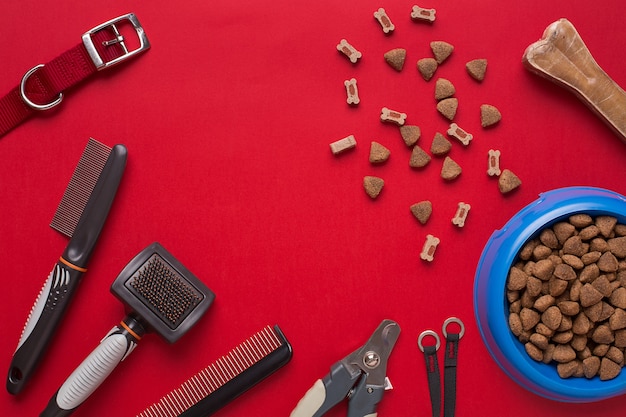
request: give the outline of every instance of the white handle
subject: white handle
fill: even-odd
[[[298,403],[296,407],[289,416],[291,417],[312,417],[322,406],[326,398],[326,390],[324,384],[321,379],[318,379],[310,389],[306,393],[302,399]]]

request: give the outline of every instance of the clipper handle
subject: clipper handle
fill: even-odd
[[[10,366],[6,384],[7,391],[11,394],[18,394],[32,376],[41,360],[55,332],[65,313],[73,294],[77,288],[83,272],[66,266],[60,259],[51,271],[31,310]]]
[[[533,72],[558,84],[573,92],[617,133],[626,144],[626,92],[606,74],[596,62],[573,25],[567,19],[560,19],[547,27],[543,34],[542,39],[530,45],[524,53],[522,61],[526,68]]]
[[[102,383],[111,373],[132,351],[145,332],[144,327],[136,320],[129,316],[108,333],[98,346],[79,366],[69,377],[59,389],[49,402],[45,410],[41,413],[39,417],[63,417],[71,415]]]

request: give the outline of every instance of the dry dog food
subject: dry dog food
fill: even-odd
[[[408,147],[412,147],[419,139],[421,135],[421,130],[419,126],[413,125],[402,125],[399,129],[404,142]]]
[[[354,135],[349,135],[349,136],[334,142],[330,144],[331,152],[335,155],[339,154],[355,147],[356,147],[356,141]]]
[[[434,55],[435,59],[438,64],[442,64],[452,53],[454,49],[453,45],[450,44],[444,41],[434,41],[430,43],[431,49]]]
[[[395,48],[385,53],[384,56],[385,61],[393,68],[398,71],[402,71],[406,58],[406,49],[402,48]]]
[[[436,20],[436,10],[432,8],[430,9],[423,8],[417,5],[413,5],[411,13],[411,17],[413,20],[426,21],[431,23]]]
[[[442,78],[438,78],[436,82],[435,89],[435,99],[439,101],[440,100],[450,97],[454,95],[456,91],[454,86],[448,79]]]
[[[438,67],[437,61],[433,58],[423,58],[417,61],[417,68],[421,75],[425,81],[429,81],[434,75]]]
[[[480,105],[481,123],[481,127],[488,127],[497,124],[501,119],[501,114],[499,110],[495,106],[487,104]]]
[[[421,253],[420,254],[421,259],[429,262],[433,262],[435,252],[440,242],[440,239],[430,234],[428,234]]]
[[[380,117],[381,121],[393,123],[399,126],[404,125],[408,114],[388,109],[386,106],[381,109],[381,115]]]
[[[475,59],[466,63],[466,69],[469,75],[474,79],[480,82],[483,81],[486,73],[487,65],[487,59]]]
[[[431,160],[431,158],[419,145],[415,145],[412,150],[411,157],[410,156],[409,166],[412,168],[422,168],[426,166]]]
[[[436,132],[433,139],[431,146],[431,153],[436,156],[442,156],[447,154],[450,150],[452,146],[451,142],[444,137],[440,132]]]
[[[374,13],[374,17],[377,19],[381,26],[384,33],[387,34],[394,31],[395,27],[388,16],[384,8],[380,8]]]
[[[453,180],[459,176],[462,172],[461,168],[453,159],[446,155],[441,171],[441,177],[447,181]]]
[[[455,123],[451,123],[449,129],[447,130],[447,134],[459,140],[463,145],[468,146],[470,142],[473,138],[473,135],[467,132]]]
[[[341,39],[340,43],[337,46],[337,50],[343,53],[353,64],[358,62],[358,60],[362,57],[362,53],[355,48],[345,39]]]
[[[490,176],[500,176],[501,172],[500,167],[500,158],[501,152],[498,150],[489,149],[488,154],[488,167],[487,174]]]
[[[350,105],[357,105],[360,103],[360,99],[358,93],[357,81],[354,77],[349,80],[344,81],[344,85],[346,89],[347,99],[347,103]]]
[[[430,200],[425,200],[420,202],[413,204],[410,209],[415,218],[422,224],[426,224],[432,213],[432,204]]]
[[[507,280],[506,296],[509,302],[509,325],[512,332],[525,346],[526,352],[535,360],[547,363],[556,363],[559,375],[565,379],[572,376],[591,378],[597,375],[602,380],[613,379],[619,374],[624,363],[624,351],[626,347],[626,227],[617,223],[617,219],[611,216],[599,216],[595,218],[580,212],[541,231],[539,235],[525,244],[518,255],[518,261],[510,268]]]
[[[370,149],[369,162],[373,164],[379,164],[383,163],[387,161],[390,155],[390,150],[378,142],[372,141]]]
[[[373,176],[365,176],[363,181],[363,185],[366,193],[373,199],[376,199],[382,190],[384,186],[384,180],[381,178]]]
[[[443,116],[449,120],[453,120],[456,114],[458,107],[458,98],[451,97],[442,100],[437,103],[437,109]]]
[[[463,202],[459,202],[457,206],[457,210],[454,217],[452,219],[452,223],[455,225],[459,227],[464,227],[467,216],[471,207],[469,204]]]
[[[504,169],[499,177],[498,182],[499,189],[502,194],[505,194],[510,192],[517,188],[521,185],[521,181],[513,172],[508,169]]]

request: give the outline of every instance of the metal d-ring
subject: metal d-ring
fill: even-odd
[[[21,97],[25,104],[34,109],[40,111],[48,110],[60,104],[63,99],[63,93],[59,93],[59,97],[50,103],[42,105],[37,104],[31,101],[26,95],[25,89],[25,85],[29,77],[36,71],[40,68],[44,67],[44,64],[39,64],[34,67],[25,73],[25,74],[22,78],[20,85],[20,93]]]
[[[447,338],[448,334],[447,333],[447,328],[450,324],[454,323],[460,326],[459,340],[461,338],[462,338],[465,332],[465,327],[462,321],[459,319],[455,317],[450,317],[444,321],[442,328],[443,335]]]
[[[435,345],[435,350],[439,350],[441,344],[440,339],[436,332],[435,332],[431,330],[428,330],[424,331],[419,335],[417,343],[419,348],[423,353],[424,351],[424,347],[422,343],[422,340],[427,336],[432,336],[435,340],[436,344]]]

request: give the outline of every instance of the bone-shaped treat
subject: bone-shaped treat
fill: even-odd
[[[500,158],[501,152],[498,150],[489,149],[488,154],[488,167],[487,174],[490,176],[498,176],[501,174],[500,163]]]
[[[451,123],[449,129],[447,130],[447,134],[454,137],[460,141],[463,145],[467,146],[473,138],[473,135],[467,132],[455,123]]]
[[[384,8],[380,8],[374,13],[374,17],[378,20],[382,28],[384,33],[387,34],[390,32],[394,31],[395,27],[395,26],[391,21],[386,12]]]
[[[356,147],[356,141],[354,135],[349,135],[349,136],[334,142],[330,144],[330,148],[332,153],[336,155],[353,148]]]
[[[420,254],[421,259],[429,262],[433,262],[435,252],[437,247],[440,242],[440,239],[430,234],[428,234],[421,253]]]
[[[459,202],[458,204],[456,213],[453,219],[452,218],[452,223],[458,226],[459,227],[464,227],[465,221],[467,217],[469,211],[471,207],[469,204],[463,202]]]
[[[360,99],[358,93],[357,81],[354,77],[349,80],[344,81],[345,86],[347,95],[347,103],[353,105],[357,105],[360,103]]]
[[[404,125],[408,114],[396,111],[383,107],[381,113],[380,119],[384,122],[388,122],[396,124],[400,126]]]
[[[527,69],[560,85],[573,92],[590,108],[606,122],[621,138],[626,144],[626,92],[612,80],[596,62],[573,25],[566,19],[560,19],[546,28],[541,39],[531,45],[525,50],[522,61]]]
[[[341,39],[340,43],[337,46],[337,50],[343,53],[352,63],[356,63],[362,56],[362,53],[355,48],[345,39]]]
[[[427,9],[416,5],[412,6],[411,18],[415,20],[423,20],[431,22],[434,22],[436,18],[435,13],[436,15],[436,10],[431,8],[432,9]]]

